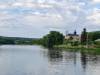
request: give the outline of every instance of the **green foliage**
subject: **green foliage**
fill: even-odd
[[[32,44],[41,45],[43,44],[43,40],[41,39],[34,39],[36,40],[32,40]]]
[[[72,46],[78,46],[79,45],[79,41],[74,41],[72,44]]]
[[[51,48],[55,45],[63,44],[63,40],[64,38],[63,34],[60,33],[56,31],[51,31],[50,33],[43,37],[43,45],[47,47]]]
[[[94,44],[99,45],[100,45],[100,41],[95,41]]]
[[[15,44],[15,42],[11,39],[3,37],[0,37],[0,44]]]
[[[69,40],[73,40],[73,38],[74,37],[70,36]]]
[[[33,40],[34,41],[39,39],[28,38],[24,38],[14,37],[4,37],[0,36],[0,44],[33,44]]]
[[[88,32],[89,40],[94,41],[98,39],[100,39],[100,31],[96,31],[94,32]]]
[[[69,44],[69,40],[64,39],[63,45],[64,44],[66,45]]]
[[[100,41],[94,41],[95,46],[100,48]]]

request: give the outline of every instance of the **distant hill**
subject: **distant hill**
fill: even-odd
[[[28,38],[16,37],[8,37],[0,36],[0,44],[33,44],[34,41],[39,40],[36,38]]]

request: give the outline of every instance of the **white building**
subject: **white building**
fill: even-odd
[[[66,34],[65,37],[66,40],[79,41],[80,41],[80,36],[78,35],[76,31],[75,30],[73,34]]]

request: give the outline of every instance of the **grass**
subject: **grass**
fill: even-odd
[[[84,52],[90,54],[99,54],[100,56],[100,48],[87,48],[83,46],[79,45],[81,46],[74,46],[62,45],[58,45],[54,46],[54,48],[63,49],[61,50],[70,51],[79,51]]]

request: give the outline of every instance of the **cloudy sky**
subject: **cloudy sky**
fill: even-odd
[[[91,31],[100,30],[100,0],[0,0],[0,36],[5,36],[22,37],[32,37],[36,38],[37,37],[41,37],[49,32],[49,31],[54,30],[59,31],[63,33],[65,33],[65,31],[74,32],[72,31],[76,30],[80,33],[84,27],[87,28],[88,31]]]

